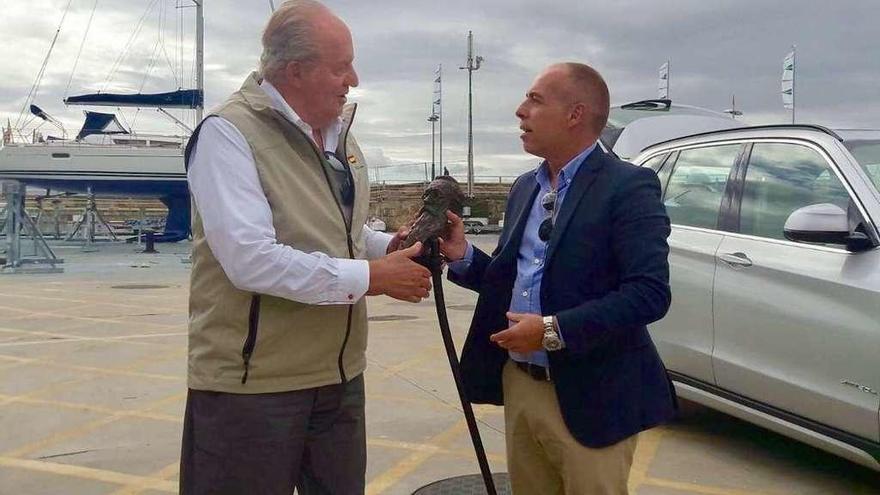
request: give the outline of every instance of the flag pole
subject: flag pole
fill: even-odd
[[[796,124],[796,72],[797,68],[796,55],[796,45],[792,44],[792,67],[793,65],[792,74],[792,124]]]

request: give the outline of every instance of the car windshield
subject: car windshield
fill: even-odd
[[[849,150],[871,179],[875,187],[880,191],[880,140],[848,140],[843,143]]]

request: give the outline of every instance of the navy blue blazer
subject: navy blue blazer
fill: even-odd
[[[580,167],[562,204],[547,249],[540,298],[544,315],[556,315],[567,346],[562,350],[548,353],[551,372],[565,424],[576,439],[586,446],[596,448],[610,445],[673,417],[676,405],[674,391],[645,325],[665,316],[671,301],[668,260],[670,224],[662,203],[660,184],[654,172],[614,158],[597,148]],[[517,269],[516,259],[529,211],[539,189],[532,171],[519,177],[512,187],[498,246],[490,256],[475,248],[470,270],[460,276],[450,271],[449,280],[480,293],[462,355],[461,365],[466,397],[473,403],[503,404],[501,374],[508,352],[488,340],[490,335],[508,327],[507,316]]]

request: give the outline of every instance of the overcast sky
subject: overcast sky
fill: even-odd
[[[732,95],[747,121],[754,123],[787,122],[790,117],[779,96],[782,61],[794,43],[798,49],[797,89],[798,121],[838,127],[880,127],[880,57],[877,53],[880,1],[768,0],[589,1],[451,0],[436,2],[417,0],[330,0],[326,2],[352,29],[361,84],[351,98],[360,104],[355,130],[372,166],[431,161],[430,113],[433,73],[439,63],[443,65],[444,161],[454,174],[464,173],[467,153],[467,73],[457,68],[465,63],[467,31],[474,30],[476,51],[486,59],[474,76],[475,169],[478,176],[517,175],[537,162],[521,151],[514,111],[532,80],[545,65],[559,61],[581,61],[591,64],[607,78],[614,103],[657,97],[657,67],[671,60],[670,91],[673,101],[720,110],[729,109]],[[192,85],[194,30],[193,9],[185,8],[182,20],[175,5],[190,6],[190,0],[99,0],[74,73],[73,69],[96,0],[0,0],[0,117],[15,124],[69,1],[71,6],[34,102],[64,123],[70,135],[76,133],[82,121],[82,107],[64,107],[62,97],[92,91],[165,91]],[[269,0],[205,0],[206,99],[209,107],[222,102],[257,64],[260,32],[270,13]],[[123,122],[143,131],[180,132],[154,111],[125,109]],[[421,165],[382,168],[382,176],[418,176]],[[58,133],[44,125],[43,134]],[[138,36],[131,37],[144,17]]]

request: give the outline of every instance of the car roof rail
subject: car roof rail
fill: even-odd
[[[764,125],[756,125],[739,127],[709,131],[682,136],[652,144],[642,149],[641,153],[652,148],[677,141],[690,138],[734,132],[769,129],[794,129],[815,130],[826,134],[842,142],[843,138],[834,131],[824,126],[813,124],[768,124]]]
[[[671,99],[646,99],[621,105],[620,109],[647,110],[669,111],[672,102]]]

